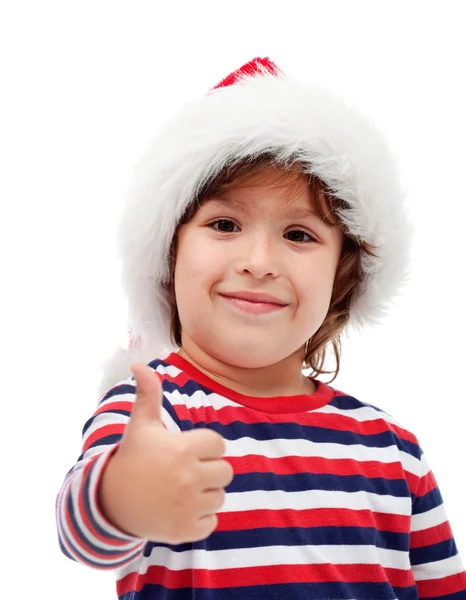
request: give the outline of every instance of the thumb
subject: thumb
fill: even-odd
[[[162,426],[161,413],[161,408],[163,400],[163,396],[161,382],[157,373],[145,365],[141,364],[132,364],[131,369],[136,381],[136,399],[132,411],[131,420],[141,420],[158,421]]]

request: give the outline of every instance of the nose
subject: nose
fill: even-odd
[[[250,235],[247,240],[243,238],[244,243],[241,249],[240,257],[238,260],[238,272],[241,274],[250,273],[254,278],[260,279],[266,276],[276,277],[279,272],[279,259],[276,245],[273,241],[271,236],[265,233],[256,233]]]

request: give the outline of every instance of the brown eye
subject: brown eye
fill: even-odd
[[[308,243],[316,240],[311,236],[307,233],[301,230],[293,230],[284,235],[291,235],[291,241],[299,243]],[[304,239],[302,239],[302,236],[307,236],[308,240]]]
[[[231,233],[229,232],[234,232],[231,228],[236,226],[236,225],[233,221],[225,219],[219,219],[207,225],[217,231]],[[214,226],[218,224],[220,228],[218,229]]]

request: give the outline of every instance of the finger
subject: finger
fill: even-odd
[[[131,421],[137,420],[152,421],[162,425],[161,416],[161,409],[163,401],[163,396],[161,383],[158,375],[153,369],[142,364],[132,364],[131,369],[136,381],[136,399],[132,410]]]
[[[222,489],[228,486],[232,481],[234,477],[233,467],[225,460],[219,460],[203,461],[200,466],[199,473],[201,484],[203,490],[222,488]]]
[[[223,457],[226,449],[225,440],[216,432],[206,428],[198,428],[185,433],[182,435],[189,436],[189,442],[192,453],[201,461],[219,459]]]

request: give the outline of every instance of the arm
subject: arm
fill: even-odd
[[[417,487],[413,499],[413,507],[411,523],[410,548],[410,558],[413,575],[416,581],[419,599],[444,599],[466,600],[466,573],[458,552],[440,491],[434,475],[428,464],[424,454],[421,449],[420,472]]]
[[[117,385],[101,398],[94,414],[86,423],[83,429],[83,444],[82,453],[76,464],[67,474],[56,499],[56,518],[59,542],[62,552],[71,559],[86,565],[100,569],[117,569],[132,561],[141,554],[147,540],[132,536],[116,527],[104,514],[99,503],[99,488],[103,473],[122,439],[126,426],[129,421],[136,395],[134,379],[130,379]],[[179,429],[168,412],[162,410],[162,416],[173,430]],[[173,411],[163,399],[170,413]]]

